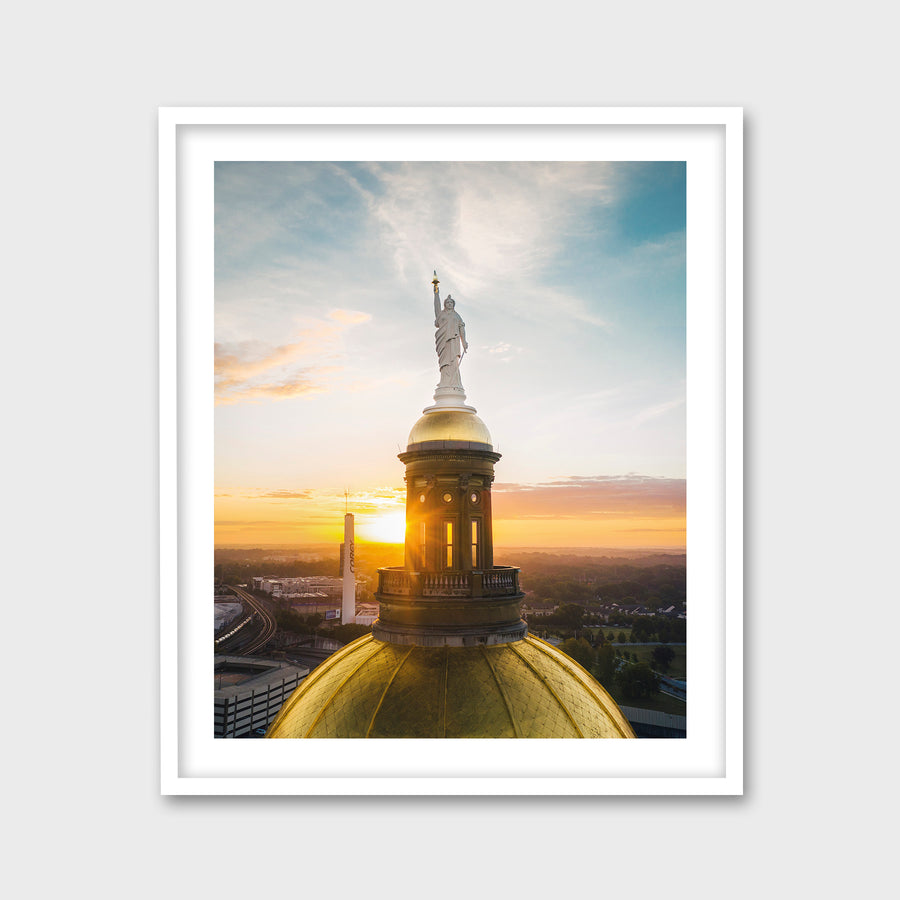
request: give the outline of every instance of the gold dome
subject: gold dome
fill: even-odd
[[[426,412],[415,424],[410,432],[408,441],[409,445],[435,441],[463,441],[483,444],[491,446],[492,439],[486,425],[477,415],[464,409],[444,408]]]
[[[366,635],[329,657],[310,674],[285,703],[266,734],[272,738],[634,738],[631,727],[611,697],[586,670],[551,645],[531,635],[522,640],[490,646],[462,647],[405,646],[383,642]]]

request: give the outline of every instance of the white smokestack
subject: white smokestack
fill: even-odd
[[[344,520],[343,577],[342,610],[342,624],[355,623],[356,619],[355,549],[354,540],[354,515],[347,513]]]

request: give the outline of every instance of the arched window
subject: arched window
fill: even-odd
[[[425,521],[420,521],[418,527],[419,559],[419,565],[422,570],[427,569],[427,527]]]
[[[443,524],[444,525],[443,534],[443,569],[452,569],[454,565],[454,551],[453,547],[454,539],[454,524],[452,520],[445,520]]]
[[[480,519],[472,519],[471,524],[471,557],[473,569],[480,569],[483,567],[482,554],[482,542],[481,538],[482,532],[482,524]]]

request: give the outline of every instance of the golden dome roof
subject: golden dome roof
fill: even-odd
[[[367,634],[331,656],[311,673],[285,703],[267,733],[267,738],[634,738],[631,727],[611,697],[587,671],[551,645],[531,635],[522,640],[490,646],[462,647],[405,646],[383,642]]]
[[[463,441],[491,445],[492,439],[486,425],[474,412],[461,408],[438,408],[426,412],[415,424],[410,432],[408,441],[409,445],[435,441]]]

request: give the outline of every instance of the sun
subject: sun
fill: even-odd
[[[405,513],[401,511],[376,516],[368,520],[365,524],[360,523],[360,530],[366,538],[374,542],[401,544],[405,541]]]

